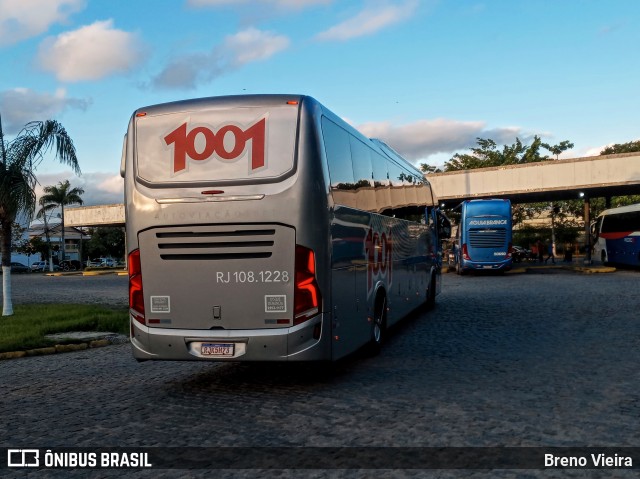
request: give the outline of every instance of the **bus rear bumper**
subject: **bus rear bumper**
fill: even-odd
[[[301,324],[288,328],[283,328],[248,330],[195,330],[148,327],[131,318],[132,332],[131,342],[133,355],[137,360],[186,360],[219,361],[316,361],[330,359],[330,334],[325,327],[329,322],[324,320],[326,316],[322,313]],[[202,344],[232,345],[233,356],[213,356],[203,354]]]
[[[467,271],[471,270],[484,271],[508,271],[512,269],[512,260],[497,263],[479,262],[474,262],[462,261],[462,269]]]

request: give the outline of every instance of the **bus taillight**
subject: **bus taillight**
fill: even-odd
[[[466,260],[471,260],[471,259],[468,253],[467,245],[465,242],[462,246],[462,251],[463,259]]]
[[[131,315],[139,322],[144,325],[145,323],[145,312],[144,301],[141,272],[140,251],[137,249],[130,253],[128,257],[129,275],[129,303]]]
[[[320,291],[317,283],[316,276],[315,254],[312,250],[296,244],[295,257],[295,280],[294,303],[294,325],[299,324],[311,318],[319,312],[321,297]]]
[[[513,247],[511,242],[509,242],[508,247],[507,253],[506,255],[506,259],[510,259],[512,257],[513,251]]]

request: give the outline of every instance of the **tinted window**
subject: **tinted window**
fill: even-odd
[[[602,228],[603,233],[619,232],[636,231],[640,230],[640,211],[636,212],[630,212],[605,216],[603,221]]]
[[[350,136],[351,153],[353,165],[354,180],[358,186],[372,186],[373,169],[372,165],[370,148],[359,140],[352,136]]]
[[[353,187],[354,181],[349,135],[345,130],[329,120],[323,117],[322,122],[325,149],[327,157],[332,189],[349,189]]]

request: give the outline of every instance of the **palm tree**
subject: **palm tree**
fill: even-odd
[[[76,187],[72,188],[68,179],[62,182],[59,182],[57,186],[48,186],[44,187],[44,193],[40,199],[44,209],[59,206],[61,209],[61,242],[59,254],[60,261],[65,260],[65,241],[64,230],[65,226],[64,217],[64,209],[65,205],[76,204],[84,204],[81,196],[84,192],[83,188]]]
[[[51,244],[49,231],[49,227],[47,218],[49,211],[55,209],[58,205],[52,204],[45,205],[41,197],[39,201],[40,208],[36,214],[36,218],[43,220],[44,224],[44,231],[46,243],[47,251],[47,256],[49,264],[50,271],[53,271],[53,266]]]
[[[59,161],[70,166],[79,175],[80,170],[73,141],[61,124],[53,120],[40,121],[28,123],[11,142],[5,142],[0,116],[0,244],[3,275],[3,316],[9,316],[13,314],[11,294],[11,274],[10,276],[12,226],[18,215],[22,214],[31,219],[36,206],[36,196],[34,190],[36,183],[34,172],[40,162],[44,160],[44,155],[53,148],[55,157]]]

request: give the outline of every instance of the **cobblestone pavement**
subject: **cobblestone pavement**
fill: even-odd
[[[640,446],[640,316],[640,272],[625,271],[612,274],[584,275],[567,273],[472,276],[443,275],[443,291],[435,311],[411,317],[395,330],[380,354],[372,359],[359,354],[329,370],[310,365],[216,364],[193,362],[134,362],[127,344],[93,350],[1,362],[0,447],[207,446]],[[400,470],[318,471],[198,471],[159,470],[127,472],[126,477],[372,477],[637,477],[633,471],[612,470],[426,471]],[[72,284],[76,290],[71,299],[99,297],[99,290],[110,302],[121,295],[126,302],[126,278],[80,278],[80,282],[69,278],[51,278],[49,285]],[[26,477],[125,477],[124,470],[76,471],[30,471]],[[14,286],[16,302],[24,301],[17,282]],[[49,292],[40,296],[47,302]]]

